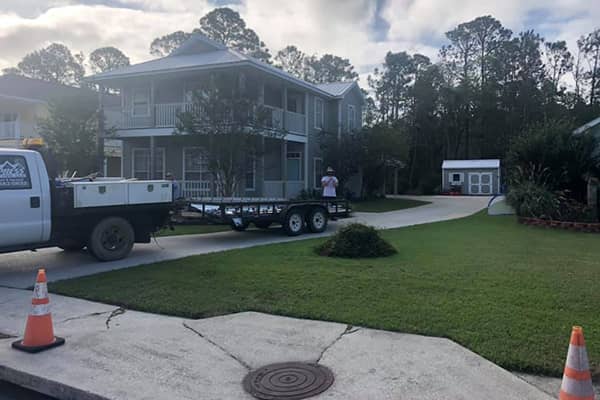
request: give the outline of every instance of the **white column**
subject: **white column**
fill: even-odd
[[[156,114],[155,99],[155,82],[153,78],[150,82],[151,85],[150,90],[150,110],[151,126],[154,127],[156,126],[156,117],[155,112]]]
[[[304,112],[305,114],[305,129],[306,141],[304,147],[304,186],[307,191],[309,187],[309,142],[310,138],[309,131],[309,97],[308,92],[305,92]]]
[[[282,169],[281,167],[282,173],[281,172],[282,177],[282,194],[284,198],[287,198],[287,144],[287,140],[283,138],[282,143]]]
[[[284,83],[283,89],[283,93],[282,106],[283,108],[282,117],[283,131],[287,131],[286,115],[288,106],[287,101],[287,87]]]
[[[149,158],[149,173],[148,175],[151,180],[155,179],[155,137],[150,135],[149,140],[150,144],[149,153],[150,151]]]

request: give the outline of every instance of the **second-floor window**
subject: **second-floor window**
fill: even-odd
[[[15,113],[0,113],[0,139],[12,139],[16,138],[17,128],[17,123],[18,115]]]
[[[132,114],[135,116],[148,116],[150,113],[150,106],[149,91],[146,89],[134,89],[132,93]]]
[[[356,128],[356,109],[354,105],[349,105],[348,108],[348,131],[354,131]]]
[[[323,129],[324,123],[324,107],[323,100],[319,98],[315,98],[315,116],[314,114],[315,122],[315,128],[319,129]]]

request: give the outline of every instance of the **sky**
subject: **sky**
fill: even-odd
[[[189,31],[198,26],[198,19],[215,7],[228,6],[238,11],[250,27],[255,30],[273,53],[291,43],[310,54],[332,53],[350,59],[360,75],[362,84],[366,86],[366,76],[382,62],[387,51],[419,52],[435,60],[440,46],[447,44],[444,33],[461,23],[483,15],[491,15],[500,20],[504,26],[516,32],[533,28],[548,40],[566,40],[572,52],[576,51],[576,39],[600,27],[600,0],[305,0],[295,1],[273,0],[0,0],[0,69],[16,65],[25,54],[54,42],[64,43],[73,51],[88,54],[96,48],[107,46],[119,47],[135,63],[153,58],[149,53],[149,45],[154,38],[179,30]]]

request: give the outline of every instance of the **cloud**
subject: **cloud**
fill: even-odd
[[[289,44],[294,44],[309,54],[331,53],[349,58],[361,75],[362,83],[366,84],[364,78],[376,65],[380,64],[388,51],[419,52],[435,59],[440,45],[446,43],[444,33],[461,23],[482,15],[491,14],[513,31],[534,28],[549,40],[565,39],[574,53],[576,40],[580,35],[591,31],[600,25],[600,7],[594,7],[590,0],[556,0],[550,3],[545,0],[356,0],[307,0],[292,2],[276,0],[3,0],[0,3],[0,68],[15,65],[25,54],[55,41],[64,43],[74,51],[82,51],[86,54],[99,47],[112,45],[120,48],[136,63],[150,58],[148,45],[156,37],[178,30],[190,30],[197,26],[199,18],[216,6],[230,6],[239,11],[249,26],[255,30],[273,53]]]

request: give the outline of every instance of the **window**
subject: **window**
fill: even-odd
[[[27,164],[25,158],[22,156],[0,156],[0,190],[32,189],[30,176]]]
[[[149,89],[134,89],[132,93],[132,114],[135,116],[147,116],[150,114],[149,93]]]
[[[245,176],[245,190],[250,191],[254,191],[255,189],[256,163],[256,159],[253,155],[249,155],[247,159],[247,164]]]
[[[146,180],[151,178],[149,173],[150,169],[150,152],[149,148],[134,148],[132,151],[132,177],[139,179]],[[155,167],[154,179],[164,179],[165,173],[165,148],[155,148],[155,155],[154,159]]]
[[[18,113],[0,113],[0,139],[11,139],[16,138],[17,129],[17,125]]]
[[[321,181],[323,174],[323,160],[320,158],[314,158],[313,161],[314,184],[315,189],[320,189],[321,187]]]
[[[302,152],[287,152],[287,181],[298,181],[302,180]]]
[[[356,128],[356,110],[354,105],[348,105],[348,131],[350,132],[355,130]]]
[[[199,147],[185,147],[183,150],[183,158],[184,162],[183,167],[183,180],[190,181],[197,181],[208,180],[206,176],[208,169],[208,162],[203,148]]]
[[[323,129],[324,123],[324,111],[323,106],[324,108],[323,100],[319,98],[315,97],[315,128],[318,129]]]
[[[463,180],[463,174],[461,173],[450,173],[449,176],[449,180],[451,185],[458,185],[462,184]]]

